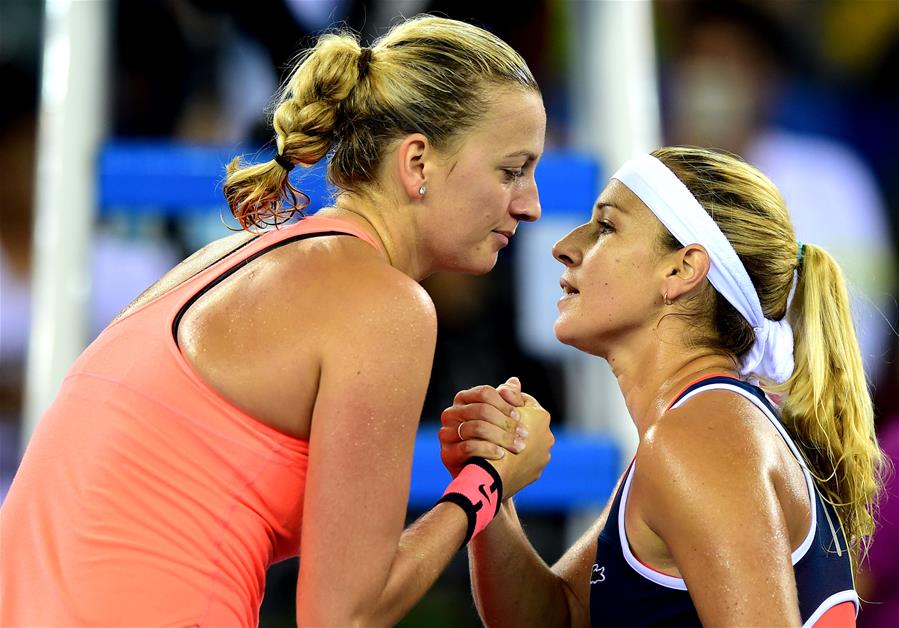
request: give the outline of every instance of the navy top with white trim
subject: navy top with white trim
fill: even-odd
[[[664,626],[669,627],[702,625],[684,579],[661,573],[641,563],[631,550],[626,535],[624,514],[636,462],[634,460],[615,496],[607,521],[598,538],[596,558],[590,577],[590,613],[592,626]],[[761,389],[731,377],[715,376],[695,383],[686,389],[670,407],[676,407],[696,394],[711,390],[727,390],[745,397],[760,409],[777,429],[802,466],[810,497],[814,504],[809,530],[802,544],[791,554],[797,586],[801,618],[804,626],[813,626],[825,613],[844,602],[853,602],[857,611],[859,604],[853,584],[850,556],[839,522],[831,506],[822,499],[798,450],[778,418],[777,410]]]

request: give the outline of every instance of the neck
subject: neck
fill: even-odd
[[[338,199],[334,206],[322,209],[319,213],[324,216],[346,220],[352,222],[369,233],[379,242],[389,264],[398,270],[418,281],[424,278],[426,274],[415,254],[414,242],[416,241],[414,224],[407,218],[409,209],[387,202],[367,201],[358,196],[344,195]]]
[[[666,343],[653,334],[639,347],[617,348],[606,357],[617,380],[628,410],[641,438],[647,429],[653,425],[682,390],[698,379],[716,374],[724,374],[737,377],[736,364],[727,356],[705,348],[691,349],[685,347],[680,343]]]

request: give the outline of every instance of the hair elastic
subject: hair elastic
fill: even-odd
[[[447,487],[443,495],[436,503],[449,502],[458,505],[468,516],[468,527],[462,548],[493,520],[502,502],[502,480],[495,468],[482,458],[475,457],[468,460],[454,480]]]
[[[296,165],[287,158],[280,153],[275,155],[274,159],[287,173],[291,172]]]
[[[804,258],[805,243],[801,241],[797,241],[798,246],[797,251],[797,271],[801,271],[803,266]]]
[[[370,64],[373,52],[371,48],[367,47],[362,47],[358,61],[358,81],[364,79],[368,74]]]

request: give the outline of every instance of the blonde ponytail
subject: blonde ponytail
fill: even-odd
[[[806,244],[792,304],[787,314],[794,332],[794,373],[777,391],[786,393],[781,409],[783,421],[800,444],[823,494],[833,505],[841,521],[849,545],[862,555],[874,528],[873,511],[884,466],[884,458],[875,438],[872,404],[850,309],[850,300],[843,276],[836,262],[826,251],[812,244]]]

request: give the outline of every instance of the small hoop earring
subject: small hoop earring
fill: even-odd
[[[426,192],[426,188],[425,184],[422,184],[419,189],[418,191],[420,196],[424,196]]]
[[[666,291],[663,298],[664,302],[665,305],[668,306],[672,305],[672,301],[670,300],[668,296],[668,292]]]

